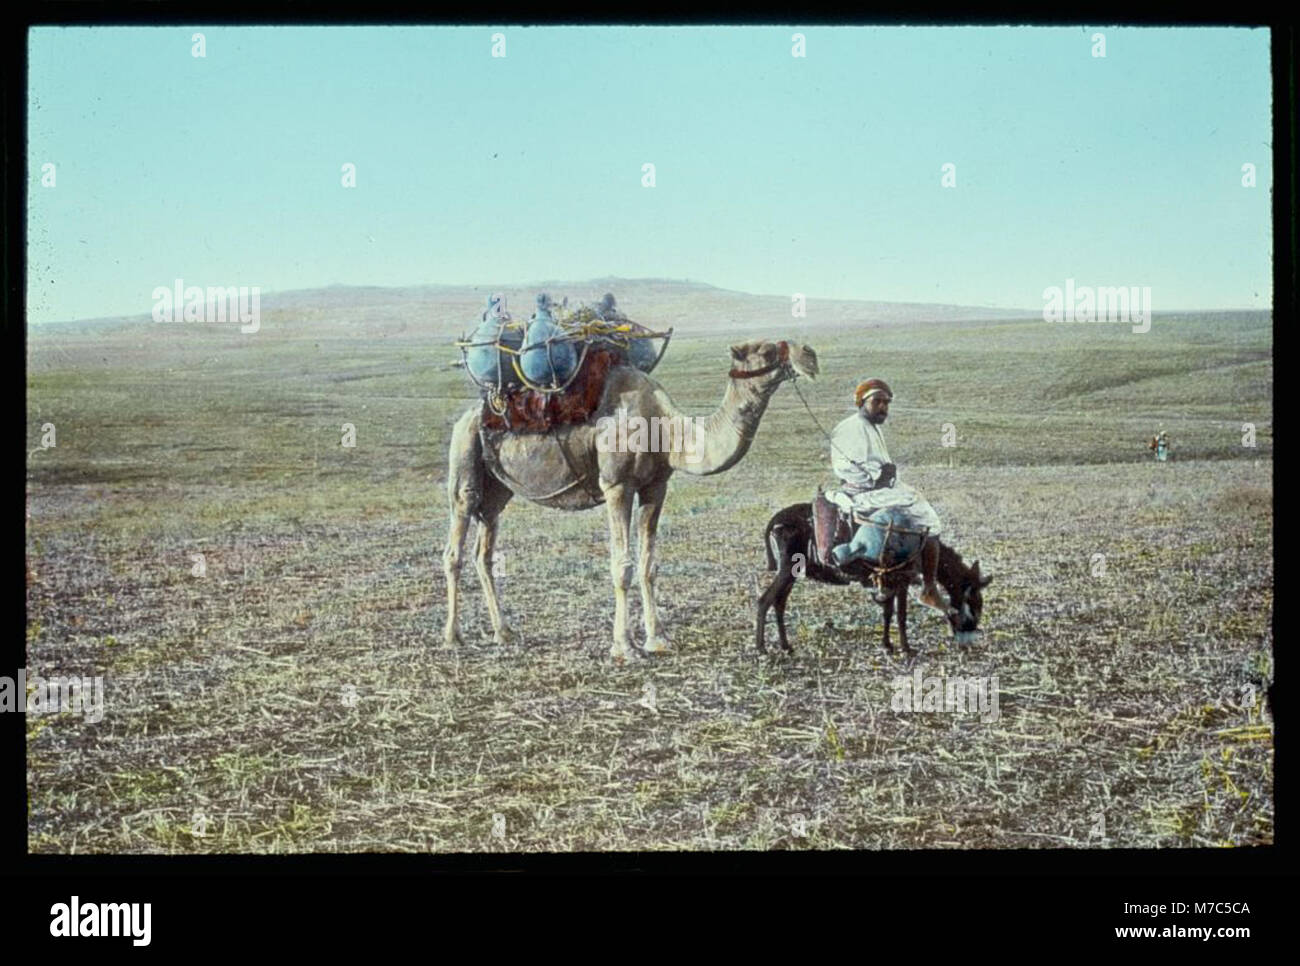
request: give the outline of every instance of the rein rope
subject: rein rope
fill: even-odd
[[[797,378],[791,381],[795,391],[804,407],[814,424],[831,447],[837,451],[847,460],[865,473],[870,473],[867,468],[852,458],[835,444],[832,438],[819,421],[799,388]]]

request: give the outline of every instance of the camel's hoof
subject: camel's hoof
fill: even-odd
[[[444,646],[449,647],[457,647],[462,645],[462,640],[459,632],[455,630],[451,630],[444,633]]]
[[[496,630],[494,637],[494,644],[499,645],[508,645],[517,642],[518,638],[516,634],[507,627],[504,626]]]
[[[670,641],[662,635],[658,635],[647,640],[643,649],[647,654],[664,654],[671,653],[673,648]]]
[[[623,663],[628,660],[635,657],[635,653],[631,646],[626,642],[620,642],[614,644],[611,648],[609,654],[611,659],[619,663]]]

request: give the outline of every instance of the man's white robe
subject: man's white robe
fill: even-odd
[[[885,464],[892,462],[880,426],[872,423],[860,413],[841,420],[832,433],[832,468],[843,483],[843,488],[827,491],[826,497],[846,510],[853,509],[867,515],[882,508],[898,508],[904,510],[914,528],[928,527],[931,536],[940,534],[941,521],[929,502],[911,487],[896,480],[893,485],[876,489],[876,483]]]

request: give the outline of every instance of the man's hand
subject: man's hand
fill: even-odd
[[[896,479],[896,465],[891,462],[883,465],[874,485],[878,488],[883,487],[892,487]]]

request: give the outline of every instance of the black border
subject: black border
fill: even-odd
[[[328,922],[344,900],[354,913],[378,916],[385,902],[419,928],[428,911],[405,891],[376,890],[375,877],[416,876],[442,900],[474,901],[480,890],[466,884],[485,879],[496,885],[543,876],[700,874],[707,876],[814,874],[875,878],[866,889],[884,904],[868,904],[860,881],[849,891],[817,892],[813,908],[819,926],[851,925],[870,908],[894,928],[913,923],[923,931],[916,952],[925,956],[947,926],[998,915],[991,939],[1040,936],[1068,944],[1105,934],[1107,925],[1146,924],[1119,916],[1116,895],[1145,902],[1161,888],[1223,900],[1249,899],[1254,917],[1285,921],[1272,878],[1295,875],[1294,853],[1281,831],[1275,846],[1227,850],[1062,850],[812,853],[648,853],[415,855],[383,854],[276,856],[28,856],[25,772],[25,737],[21,715],[0,715],[8,768],[0,820],[10,833],[0,845],[0,871],[24,876],[22,901],[1,915],[25,931],[48,922],[48,903],[78,892],[120,902],[136,895],[178,908],[216,896],[263,921],[309,909],[314,920]],[[1274,98],[1274,342],[1295,316],[1296,250],[1295,181],[1296,101],[1295,24],[1232,17],[1234,10],[1177,11],[1177,16],[1136,13],[1127,4],[1045,13],[1039,4],[1008,5],[978,12],[929,13],[903,3],[813,8],[754,3],[742,14],[706,3],[653,3],[623,11],[538,2],[431,15],[378,3],[356,6],[283,0],[278,11],[243,2],[187,4],[183,9],[157,3],[46,3],[23,11],[15,30],[6,31],[3,55],[4,195],[4,323],[25,400],[26,156],[27,25],[295,24],[300,25],[641,23],[663,25],[993,25],[1270,26]],[[602,897],[609,905],[626,904],[629,915],[686,912],[682,892],[642,905],[638,886]],[[755,913],[778,901],[788,913],[809,899],[808,891],[796,887],[764,895]],[[15,525],[17,502],[26,502],[26,464],[7,476],[13,491],[6,520]],[[592,925],[568,892],[549,896],[572,917],[569,928]],[[365,876],[363,888],[342,893],[330,876]],[[26,665],[25,634],[11,637],[15,668]],[[9,586],[26,584],[15,554]],[[915,880],[940,875],[952,880],[940,886]],[[21,444],[9,447],[16,461],[25,459]],[[456,894],[439,887],[454,878]],[[1175,877],[1157,886],[1150,876]],[[1290,801],[1279,786],[1274,800]]]

